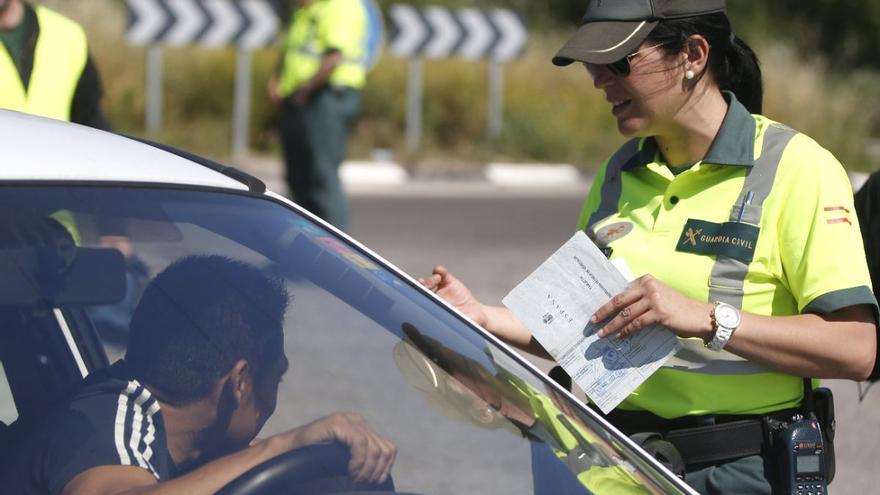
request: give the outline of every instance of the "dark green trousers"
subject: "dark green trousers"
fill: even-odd
[[[689,470],[685,475],[685,482],[701,494],[710,495],[733,494],[763,494],[770,495],[778,492],[768,478],[773,478],[771,460],[764,460],[760,454],[741,458],[730,462]]]
[[[339,167],[345,157],[348,135],[360,110],[360,91],[349,88],[341,89],[325,88],[314,94],[310,102],[301,108],[287,102],[282,112],[280,129],[286,167],[286,179],[292,197],[298,204],[342,230],[348,229],[348,205],[339,177]]]

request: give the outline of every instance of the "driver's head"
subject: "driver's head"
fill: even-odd
[[[275,408],[278,383],[288,364],[284,355],[282,325],[288,301],[288,294],[282,282],[266,275],[252,265],[220,256],[190,256],[177,261],[156,276],[146,288],[133,315],[126,361],[133,375],[141,381],[163,402],[177,406],[184,406],[198,401],[211,400],[217,404],[216,432],[234,443],[245,443],[254,437]]]

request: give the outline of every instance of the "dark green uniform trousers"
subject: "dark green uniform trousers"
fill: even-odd
[[[339,177],[339,167],[345,157],[347,138],[360,109],[360,91],[349,88],[328,88],[317,91],[309,103],[302,107],[297,107],[291,103],[285,103],[281,119],[281,137],[285,160],[288,186],[293,198],[298,204],[342,230],[348,228],[348,210],[347,201]]]
[[[772,472],[774,466],[770,465],[772,461],[763,459],[761,455],[752,455],[728,462],[687,471],[685,475],[685,482],[701,494],[709,495],[734,494],[769,494],[779,493],[769,479],[773,477]]]

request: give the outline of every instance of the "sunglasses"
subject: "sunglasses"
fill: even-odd
[[[669,43],[660,43],[632,53],[614,62],[607,64],[600,64],[584,63],[585,67],[591,76],[595,77],[598,65],[603,65],[614,75],[620,77],[625,77],[629,75],[631,71],[631,60],[635,58],[637,55],[647,53],[667,44]]]

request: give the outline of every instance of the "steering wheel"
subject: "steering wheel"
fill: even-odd
[[[215,495],[275,495],[281,493],[298,493],[343,495],[348,493],[361,495],[386,493],[396,493],[390,475],[384,483],[353,485],[348,477],[348,466],[350,455],[348,448],[340,443],[327,443],[311,445],[282,454],[254,467],[226,485]]]

